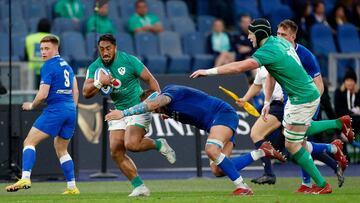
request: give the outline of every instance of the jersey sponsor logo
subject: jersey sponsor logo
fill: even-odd
[[[68,90],[60,89],[56,91],[56,94],[72,94],[72,90]]]
[[[126,68],[124,67],[120,67],[119,66],[118,71],[120,75],[124,75],[126,72]]]

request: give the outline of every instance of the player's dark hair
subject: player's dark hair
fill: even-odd
[[[111,34],[105,34],[101,36],[100,37],[98,41],[98,45],[99,45],[101,41],[107,41],[116,46],[116,41],[115,37]]]
[[[43,37],[40,42],[40,43],[49,42],[53,44],[58,46],[59,45],[59,41],[57,37],[53,35],[48,35],[44,37]]]
[[[294,21],[287,19],[283,21],[278,25],[278,28],[282,27],[287,30],[288,29],[290,29],[292,32],[296,34],[298,30],[298,26],[297,25]]]
[[[144,90],[140,96],[140,100],[141,102],[145,100],[147,98],[153,93],[155,92],[155,90],[147,89],[148,90]]]

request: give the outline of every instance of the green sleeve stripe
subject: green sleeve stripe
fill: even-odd
[[[304,140],[304,138],[295,139],[289,138],[286,137],[286,140],[293,141],[297,141]]]
[[[263,66],[263,65],[257,57],[253,56],[250,56],[255,60],[256,60],[259,65],[259,67]]]

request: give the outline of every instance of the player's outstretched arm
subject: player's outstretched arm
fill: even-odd
[[[196,71],[190,75],[190,78],[194,78],[206,76],[211,75],[220,75],[235,74],[244,72],[250,70],[255,69],[259,67],[259,65],[257,61],[251,58],[242,61],[234,62],[220,66],[205,70],[206,69],[201,69]]]
[[[105,120],[107,121],[112,120],[118,120],[124,117],[129,116],[135,115],[142,114],[146,112],[150,112],[161,107],[165,106],[171,102],[171,98],[165,95],[160,94],[156,98],[147,100],[127,109],[121,111],[119,110],[112,110],[105,116]]]
[[[48,96],[50,87],[50,85],[46,84],[41,84],[39,88],[39,90],[36,96],[33,101],[34,102],[25,102],[22,106],[23,110],[31,110],[37,107],[42,103],[45,101]]]
[[[72,93],[75,105],[76,107],[78,103],[79,94],[79,91],[76,77],[74,75],[73,82]]]
[[[148,69],[148,68],[144,66],[144,68],[140,76],[141,80],[142,80],[149,85],[149,89],[152,90],[157,91],[155,92],[160,92],[160,87],[156,79],[155,78]]]

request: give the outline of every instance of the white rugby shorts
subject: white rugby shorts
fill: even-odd
[[[134,115],[122,118],[123,119],[117,120],[112,120],[108,122],[108,126],[109,126],[108,130],[110,131],[115,130],[124,130],[129,126],[137,126],[145,129],[146,132],[150,131],[149,130],[149,126],[151,122],[152,117],[150,112],[149,112],[147,113],[146,113],[138,115]]]

